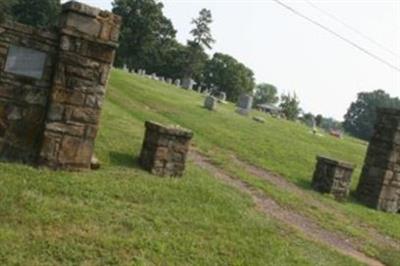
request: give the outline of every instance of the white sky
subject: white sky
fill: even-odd
[[[184,44],[188,38],[192,26],[189,21],[196,16],[201,8],[211,9],[214,21],[211,27],[213,36],[217,41],[212,52],[220,52],[230,54],[248,66],[255,72],[257,83],[266,82],[276,85],[280,92],[295,91],[300,99],[302,108],[308,111],[334,117],[341,120],[351,102],[355,100],[359,91],[370,91],[381,88],[394,96],[400,97],[400,73],[379,62],[339,39],[269,0],[164,0],[164,14],[171,19],[178,32],[177,37]],[[334,15],[397,54],[397,56],[364,39],[347,28],[311,7],[306,0],[281,0],[310,17],[318,21],[400,68],[400,0],[308,0],[322,9]],[[88,4],[106,9],[111,9],[111,0],[79,0]]]

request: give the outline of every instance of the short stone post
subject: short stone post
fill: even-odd
[[[184,174],[186,159],[193,133],[189,130],[176,126],[165,126],[155,122],[147,121],[145,123],[146,132],[139,160],[142,167],[146,170],[155,175],[161,176],[180,177]]]
[[[208,110],[212,111],[216,109],[217,103],[218,100],[214,97],[209,95],[209,96],[206,97],[204,103],[204,108],[208,109]]]
[[[323,193],[329,193],[333,195],[337,201],[344,201],[348,197],[350,189],[351,181],[351,177],[355,166],[349,163],[340,161],[325,157],[317,156],[317,164],[314,173],[312,181],[312,188],[317,191]]]
[[[362,172],[356,193],[357,198],[363,203],[368,206],[376,209],[395,213],[400,210],[400,109],[381,108],[377,110],[377,118],[373,135],[370,141]]]
[[[44,135],[39,157],[39,164],[55,169],[64,169],[68,170],[89,169],[93,152],[99,121],[101,109],[103,102],[108,79],[118,42],[121,18],[111,13],[76,2],[72,1],[63,5],[60,23],[60,45],[57,64],[53,80],[48,114],[45,123]]]

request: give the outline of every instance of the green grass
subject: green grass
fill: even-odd
[[[183,179],[160,178],[152,176],[138,167],[136,159],[140,151],[144,131],[143,122],[147,120],[178,124],[194,131],[193,143],[223,168],[262,190],[283,205],[295,209],[312,218],[323,227],[343,232],[365,243],[365,252],[393,265],[398,264],[398,251],[376,245],[373,240],[364,235],[360,225],[367,226],[400,241],[400,219],[395,215],[374,211],[352,201],[345,204],[337,203],[329,197],[312,192],[309,187],[316,154],[324,154],[355,163],[359,166],[353,177],[353,189],[357,182],[367,144],[351,138],[339,140],[327,136],[315,137],[303,125],[267,117],[264,125],[236,114],[233,105],[221,105],[217,112],[210,112],[202,108],[203,96],[116,70],[112,75],[102,116],[101,127],[96,144],[96,154],[102,162],[102,169],[96,172],[70,173],[35,169],[21,165],[0,163],[0,265],[254,265],[359,265],[353,259],[340,255],[328,247],[307,240],[304,236],[256,211],[249,197],[215,179],[212,175],[190,163]],[[304,189],[309,196],[324,203],[326,209],[311,208],[304,199],[278,188],[247,173],[230,163],[229,157],[233,153],[242,159],[280,174]]]

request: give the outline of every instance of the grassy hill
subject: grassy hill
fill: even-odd
[[[353,189],[357,184],[367,144],[352,138],[340,140],[327,136],[315,137],[304,125],[271,118],[257,112],[253,114],[266,117],[266,124],[261,124],[235,113],[233,104],[221,105],[215,113],[202,109],[203,95],[115,70],[112,75],[102,116],[101,129],[96,144],[96,154],[103,163],[100,171],[79,173],[55,172],[14,164],[0,163],[0,265],[267,265],[360,265],[359,261],[336,250],[333,246],[314,239],[312,234],[307,234],[289,225],[278,220],[259,211],[250,196],[215,177],[213,172],[200,168],[194,159],[189,160],[185,176],[181,179],[160,178],[150,175],[138,167],[136,160],[139,154],[144,132],[144,121],[149,120],[180,125],[194,130],[193,147],[209,158],[217,168],[238,179],[272,199],[285,209],[306,217],[325,230],[339,234],[355,244],[361,252],[386,264],[399,265],[400,219],[397,215],[374,211],[359,204],[352,199],[346,203],[338,203],[329,196],[310,191],[310,182],[317,154],[327,155],[357,164],[357,169],[353,176]],[[242,165],[249,165],[272,171],[288,182],[288,186],[280,186],[246,170]]]

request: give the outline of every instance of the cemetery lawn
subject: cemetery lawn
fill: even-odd
[[[205,155],[219,168],[257,188],[284,207],[310,218],[321,227],[344,235],[361,246],[362,252],[389,265],[400,265],[400,219],[398,215],[379,212],[360,205],[352,197],[347,203],[337,203],[331,197],[310,191],[310,182],[317,153],[356,163],[358,167],[353,175],[352,190],[356,187],[368,143],[347,137],[341,140],[325,135],[318,137],[311,134],[309,129],[300,124],[272,118],[257,112],[251,115],[264,116],[267,123],[261,124],[235,113],[233,104],[219,105],[217,111],[211,112],[201,107],[205,96],[117,70],[113,70],[102,114],[100,131],[96,143],[96,154],[102,163],[101,170],[81,173],[57,172],[15,164],[0,163],[0,265],[7,265],[361,265],[354,258],[340,254],[331,247],[311,240],[302,233],[259,212],[249,196],[219,180],[210,172],[198,167],[193,159],[189,159],[185,176],[177,179],[155,177],[140,169],[136,161],[140,151],[144,132],[144,121],[149,120],[180,125],[194,130],[193,148]],[[233,160],[233,156],[240,161],[272,171],[299,188],[299,193],[280,187],[251,174]]]

